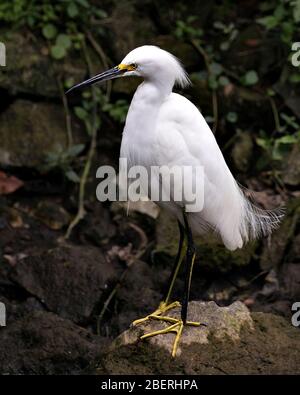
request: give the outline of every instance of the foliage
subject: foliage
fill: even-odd
[[[55,152],[49,153],[45,164],[43,167],[43,171],[48,171],[52,169],[59,168],[61,169],[63,173],[70,181],[75,182],[79,182],[79,177],[73,168],[72,163],[77,156],[84,150],[85,146],[82,144],[78,144],[72,146],[66,150],[64,149],[57,149]]]
[[[83,36],[82,32],[82,28],[89,25],[89,21],[93,17],[95,20],[105,18],[107,15],[105,11],[95,6],[88,0],[65,0],[61,1],[41,0],[13,0],[2,0],[0,4],[0,21],[11,24],[16,27],[26,25],[33,30],[40,29],[45,39],[47,39],[51,47],[50,53],[53,58],[58,60],[64,58],[71,48],[80,49]],[[99,33],[102,33],[100,28]]]
[[[213,23],[213,27],[208,34],[212,35],[214,39],[210,39],[199,24],[196,16],[191,16],[183,20],[178,20],[174,33],[176,38],[193,44],[204,59],[205,69],[193,74],[195,78],[206,81],[211,91],[223,90],[232,83],[244,86],[248,89],[255,89],[264,90],[265,94],[269,98],[275,120],[275,130],[271,131],[261,130],[255,138],[256,143],[266,155],[265,165],[272,165],[282,161],[293,145],[300,143],[300,127],[296,117],[291,115],[287,109],[279,114],[276,105],[276,95],[271,85],[263,86],[258,70],[251,69],[243,71],[229,70],[223,66],[222,57],[228,52],[238,36],[240,29],[238,21],[229,21],[223,9],[227,6],[223,4],[220,8],[223,12],[215,12],[217,16]],[[259,8],[260,15],[256,20],[257,24],[265,31],[266,35],[273,35],[273,39],[279,40],[286,49],[287,56],[284,62],[290,71],[289,80],[292,84],[300,84],[300,70],[290,67],[291,45],[294,40],[300,37],[300,0],[273,0],[260,3]],[[236,130],[240,127],[238,114],[233,110],[224,115],[224,119],[231,124],[236,124]],[[212,117],[207,117],[208,123],[216,120]]]

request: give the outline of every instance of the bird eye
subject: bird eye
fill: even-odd
[[[137,68],[137,64],[136,63],[132,63],[129,65],[132,70],[135,70]]]

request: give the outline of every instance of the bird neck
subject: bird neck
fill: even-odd
[[[159,111],[162,104],[172,92],[172,89],[167,89],[159,85],[152,80],[146,80],[140,84],[132,100],[127,116],[124,131],[124,135],[131,136],[132,138],[136,138],[144,144],[148,144],[148,141],[155,132],[155,126]]]

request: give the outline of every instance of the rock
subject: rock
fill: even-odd
[[[237,140],[232,150],[232,156],[235,166],[237,170],[242,172],[246,172],[249,168],[253,154],[253,143],[251,135],[249,132],[241,132],[243,133],[239,133]]]
[[[283,167],[282,178],[285,184],[296,187],[300,184],[300,149],[298,144],[295,144],[292,150],[283,165]]]
[[[143,333],[162,328],[164,324],[154,321],[131,328],[119,336],[97,364],[96,374],[218,374],[295,374],[300,372],[300,332],[283,318],[272,314],[252,313],[240,302],[236,302],[227,307],[219,307],[213,302],[191,302],[189,308],[189,319],[205,322],[207,327],[185,327],[180,344],[180,351],[174,360],[170,355],[170,351],[174,338],[174,334],[161,335],[142,341],[138,338]],[[172,314],[180,312],[173,310]]]
[[[115,267],[107,262],[102,252],[98,248],[92,247],[70,246],[63,246],[54,248],[34,256],[29,256],[21,261],[12,269],[11,278],[28,292],[32,295],[36,296],[48,309],[58,314],[62,317],[78,322],[86,321],[90,317],[95,306],[100,300],[104,290],[107,288],[110,282],[115,282],[118,277],[118,273]]]
[[[283,266],[280,274],[283,282],[285,296],[287,296],[292,300],[300,300],[300,264],[294,263],[287,263],[283,265]]]
[[[298,262],[300,262],[300,234],[297,234],[294,238],[292,242],[291,248],[288,254],[288,258],[289,257],[291,261],[294,260]]]
[[[0,165],[35,167],[44,165],[49,154],[56,152],[61,152],[67,148],[67,134],[65,124],[64,111],[63,106],[43,102],[35,103],[24,100],[17,100],[4,112],[0,116],[0,139],[1,143],[0,152]],[[77,144],[81,138],[74,124],[75,140]]]
[[[131,214],[131,212],[136,212],[138,213],[147,215],[152,218],[156,220],[159,215],[160,211],[160,207],[153,202],[149,200],[145,200],[147,201],[125,202],[114,202],[112,203],[110,208],[113,213],[127,213]]]
[[[39,202],[37,206],[33,209],[32,214],[36,218],[43,223],[49,228],[53,230],[61,230],[64,226],[68,225],[71,219],[70,215],[61,205],[54,201],[50,200],[44,200]]]
[[[84,79],[86,72],[86,66],[83,59],[79,56],[72,58],[68,57],[61,61],[59,72],[55,69],[53,60],[49,59],[49,53],[46,41],[41,40],[39,35],[38,39],[28,31],[14,31],[4,34],[2,30],[0,33],[0,41],[5,43],[7,52],[7,64],[5,68],[1,68],[0,79],[0,84],[1,88],[7,89],[11,95],[23,94],[27,94],[45,97],[58,97],[62,94],[59,92],[57,80],[58,75],[68,77],[73,77],[75,81],[80,81]],[[49,67],[49,61],[53,64]]]
[[[12,322],[7,321],[7,326],[0,329],[0,374],[78,374],[97,358],[102,354],[104,343],[103,338],[93,335],[86,330],[72,323],[71,321],[63,319],[52,313],[40,311],[36,311],[27,315],[23,318]]]
[[[194,238],[197,250],[196,260],[196,264],[199,264],[203,268],[215,271],[216,270],[223,272],[228,271],[234,267],[238,267],[245,266],[249,264],[254,254],[257,247],[257,242],[248,243],[244,248],[232,252],[226,249],[220,241],[212,235],[207,235],[204,237],[197,236]],[[163,252],[176,257],[178,246],[179,234],[177,222],[175,218],[170,216],[169,214],[162,210],[156,222],[156,250],[159,252]]]
[[[163,296],[161,292],[162,287],[158,278],[159,276],[162,281],[168,282],[164,272],[155,273],[154,269],[150,267],[145,262],[138,260],[129,268],[125,278],[115,297],[115,306],[117,306],[118,314],[114,314],[111,319],[109,325],[110,328],[114,328],[117,335],[130,326],[131,322],[141,315],[146,311],[156,310],[154,309],[159,303]]]
[[[125,0],[125,1],[115,3],[109,19],[108,28],[113,38],[112,41],[115,47],[115,58],[121,61],[128,52],[137,47],[146,43],[147,43],[157,34],[155,25],[145,13],[144,6],[139,12],[137,5],[141,2]]]
[[[228,307],[220,307],[214,302],[189,302],[188,320],[193,321],[198,321],[206,325],[197,328],[193,327],[188,327],[184,330],[177,353],[179,356],[182,352],[182,347],[190,345],[194,343],[199,344],[206,344],[210,342],[211,337],[218,339],[229,339],[236,341],[240,339],[240,332],[243,325],[247,325],[252,329],[253,323],[249,311],[245,305],[240,302],[236,302]],[[169,325],[154,320],[137,326],[133,326],[127,331],[120,335],[115,341],[113,347],[133,344],[138,342],[141,335],[167,327]],[[156,336],[149,339],[149,343],[158,347],[163,348],[171,354],[174,336],[171,334],[164,336]],[[180,308],[175,308],[168,314],[171,318],[180,316]]]
[[[299,216],[300,204],[300,199],[298,198],[296,199],[290,200],[286,210],[286,214],[282,221],[280,227],[273,232],[270,238],[266,239],[263,244],[263,249],[260,258],[260,265],[263,270],[269,270],[272,268],[278,268],[284,259],[286,254],[286,250],[289,242],[293,236]]]

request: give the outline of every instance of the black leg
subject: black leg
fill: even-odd
[[[164,303],[168,304],[170,299],[175,282],[185,254],[186,252],[186,241],[185,230],[182,224],[178,221],[179,230],[180,234],[179,245],[177,254],[173,268],[170,277],[168,284],[168,289],[165,293],[165,296],[163,300]]]
[[[193,268],[195,257],[195,248],[193,240],[192,232],[189,225],[187,216],[185,212],[183,212],[184,221],[186,234],[187,234],[187,244],[186,263],[186,267],[185,282],[183,299],[182,304],[181,317],[184,324],[186,324],[187,316],[187,311],[189,299],[191,282]]]

